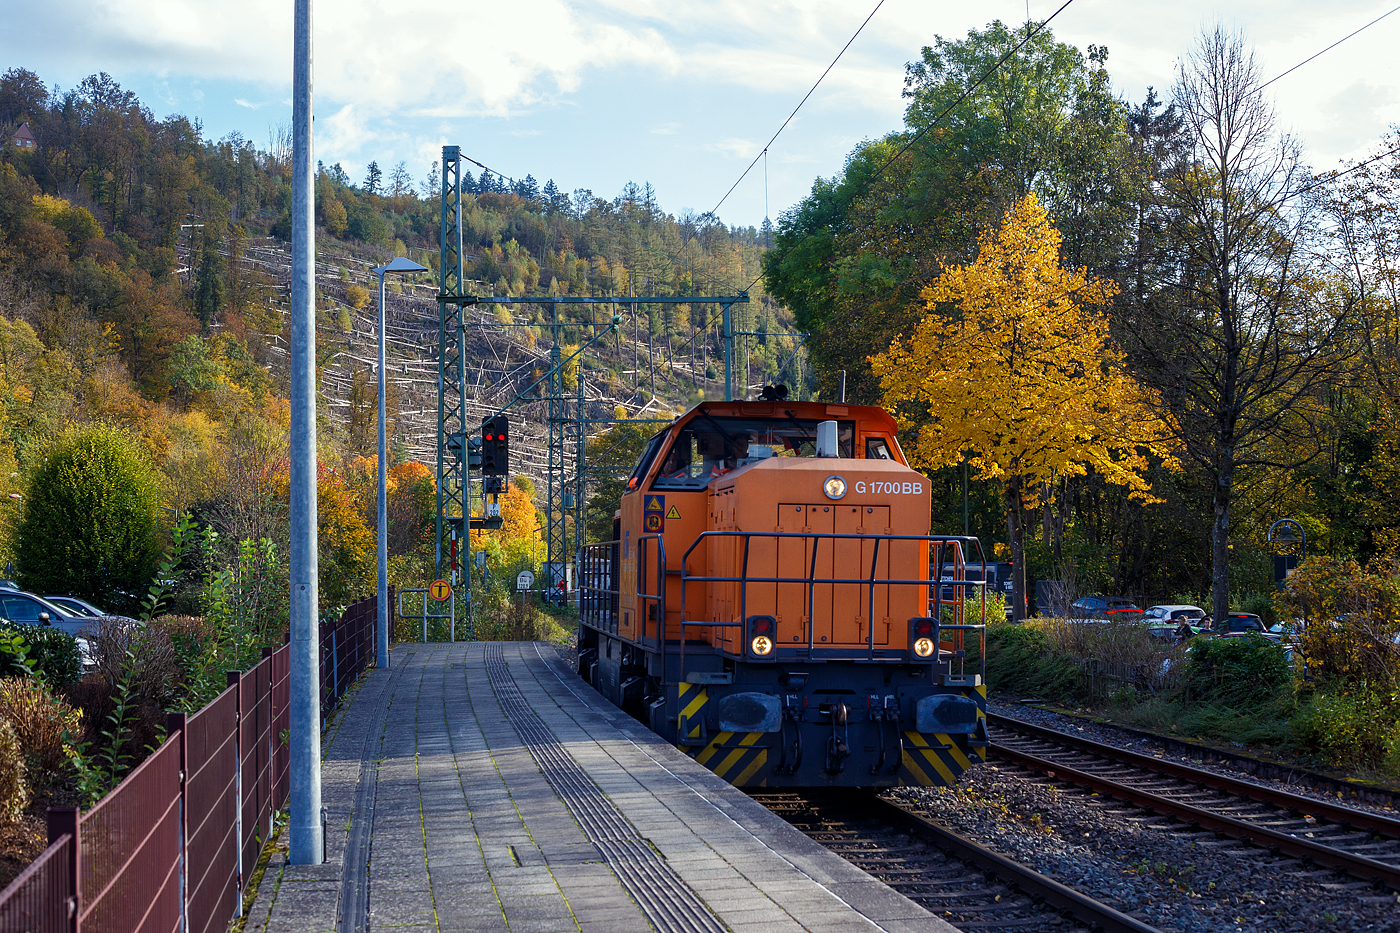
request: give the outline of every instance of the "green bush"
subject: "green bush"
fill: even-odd
[[[987,683],[996,690],[1065,701],[1084,696],[1084,687],[1079,670],[1065,657],[1055,653],[1049,637],[1042,627],[1032,624],[1001,623],[989,625],[987,632],[988,645],[986,667]]]
[[[76,639],[62,630],[50,627],[0,621],[0,676],[27,676],[36,675],[51,687],[58,688],[75,682],[82,676],[82,660]]]
[[[90,425],[76,429],[55,441],[30,479],[15,548],[20,582],[25,588],[39,593],[63,592],[92,600],[122,613],[135,613],[155,571],[157,558],[159,498],[156,474],[136,442],[117,429],[102,425]]]
[[[1395,700],[1371,690],[1345,695],[1319,692],[1309,705],[1300,710],[1293,723],[1299,744],[1307,750],[1317,752],[1330,764],[1344,766],[1362,766],[1378,768],[1393,776],[1400,773],[1400,711]]]
[[[1185,677],[1191,699],[1215,703],[1234,708],[1250,708],[1276,701],[1291,685],[1291,675],[1285,654],[1278,645],[1259,635],[1253,634],[1244,637],[1216,638],[1208,637],[1193,639],[1188,655]]]

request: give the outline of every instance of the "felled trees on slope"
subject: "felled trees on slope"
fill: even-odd
[[[1026,604],[1024,510],[1035,503],[1041,484],[1058,476],[1083,475],[1091,468],[1105,480],[1146,498],[1148,455],[1159,450],[1166,431],[1149,404],[1148,392],[1122,370],[1122,355],[1108,343],[1107,318],[1084,307],[1103,304],[1117,291],[1114,285],[1059,265],[1060,236],[1034,195],[1028,195],[1010,208],[1000,229],[980,237],[978,258],[969,266],[949,266],[922,294],[925,316],[912,336],[896,338],[887,351],[871,358],[872,366],[903,428],[914,433],[904,446],[914,465],[928,470],[948,467],[967,459],[979,478],[1000,480],[1004,493],[1013,566],[1013,613],[1022,619]]]

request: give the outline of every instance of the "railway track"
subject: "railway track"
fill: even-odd
[[[813,839],[962,930],[984,933],[1051,930],[1095,930],[1107,933],[1159,933],[1158,929],[1112,908],[873,793],[846,790],[842,794],[750,791],[754,798]]]
[[[1400,820],[1270,788],[1163,759],[1145,755],[990,713],[987,718],[996,740],[990,751],[995,758],[1218,834],[1400,890]]]

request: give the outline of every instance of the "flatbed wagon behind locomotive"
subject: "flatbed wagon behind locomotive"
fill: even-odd
[[[768,400],[756,402],[703,402],[652,438],[632,475],[614,522],[614,541],[583,548],[578,557],[580,584],[579,673],[606,697],[726,780],[741,786],[871,786],[948,784],[983,755],[987,744],[983,667],[969,663],[969,648],[981,658],[984,628],[967,613],[981,595],[980,584],[966,580],[966,561],[981,554],[975,538],[929,535],[930,481],[906,465],[889,413],[874,407]],[[932,570],[953,566],[955,583]]]

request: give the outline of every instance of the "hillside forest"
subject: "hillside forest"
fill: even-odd
[[[62,92],[20,66],[0,76],[0,331],[0,503],[0,566],[9,561],[20,584],[62,588],[63,579],[26,563],[16,535],[35,472],[55,445],[91,425],[115,427],[154,473],[162,543],[180,513],[218,531],[226,561],[245,539],[284,542],[287,422],[285,322],[291,162],[286,128],[274,128],[266,148],[237,133],[218,140],[206,138],[198,120],[179,114],[161,119],[108,75],[99,73]],[[766,229],[724,227],[714,218],[666,214],[650,185],[629,184],[612,200],[545,182],[463,175],[466,274],[479,294],[608,296],[731,293],[754,284]],[[317,176],[318,252],[333,271],[318,279],[318,370],[324,394],[320,411],[321,596],[327,612],[373,590],[373,383],[366,367],[341,379],[355,337],[352,319],[371,312],[372,278],[363,271],[396,254],[410,254],[436,269],[440,206],[438,166],[416,182],[402,163],[385,172],[372,163],[363,182],[353,183],[339,165],[321,166]],[[624,327],[646,358],[617,342],[584,359],[590,381],[634,408],[678,409],[722,380],[717,327],[707,306],[654,305]],[[404,442],[406,434],[432,439],[436,423],[397,409],[410,407],[392,390],[391,549],[396,583],[420,585],[432,575],[432,472],[432,447]],[[756,289],[738,324],[758,335],[746,342],[750,379],[802,383],[806,376],[789,315]],[[83,594],[112,609],[135,611],[163,544],[141,548],[121,587]],[[522,306],[498,338],[527,350],[548,334],[542,309]],[[433,293],[434,274],[389,286],[399,297]],[[436,372],[436,329],[424,328],[421,369]],[[20,149],[11,138],[27,124],[38,145]],[[436,398],[418,400],[432,419]],[[436,306],[422,301],[429,326]]]

